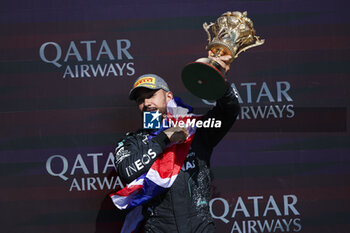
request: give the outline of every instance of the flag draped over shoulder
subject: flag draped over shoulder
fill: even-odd
[[[195,127],[188,126],[187,129],[189,134],[184,143],[178,144],[170,143],[163,152],[153,164],[149,170],[149,171],[142,175],[122,189],[114,193],[110,194],[110,196],[114,204],[120,209],[124,209],[135,208],[128,214],[123,227],[122,232],[133,232],[137,226],[138,221],[134,221],[137,219],[143,220],[139,216],[141,212],[141,205],[146,202],[162,193],[171,187],[178,175],[189,151],[195,132]],[[190,106],[184,105],[179,98],[175,98],[169,102],[167,107],[168,113],[168,118],[174,122],[179,121],[184,121],[201,118],[198,116],[188,114],[192,109]],[[150,139],[165,129],[161,128],[148,138]]]

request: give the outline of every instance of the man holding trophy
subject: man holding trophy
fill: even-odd
[[[167,84],[161,77],[153,74],[143,75],[136,80],[128,98],[136,101],[139,109],[142,113],[153,112],[154,116],[162,115],[162,120],[179,119],[177,115],[181,115],[181,119],[193,119],[205,121],[212,118],[221,121],[220,127],[205,128],[197,127],[162,127],[154,129],[141,129],[134,133],[128,133],[123,139],[119,141],[115,156],[115,167],[121,179],[128,184],[125,188],[111,195],[114,204],[121,209],[130,209],[123,226],[122,232],[131,232],[139,229],[142,221],[145,232],[215,232],[215,226],[209,210],[211,176],[210,171],[210,160],[213,149],[230,129],[235,121],[239,111],[239,105],[236,92],[226,80],[225,75],[228,71],[231,63],[239,54],[247,49],[264,43],[255,34],[252,23],[245,12],[228,12],[220,16],[215,23],[203,25],[209,37],[209,43],[207,47],[209,57],[200,59],[187,65],[182,72],[182,79],[186,88],[195,95],[203,99],[216,100],[216,106],[203,116],[198,117],[190,113],[192,109],[181,101],[178,97],[174,97]],[[212,40],[209,31],[210,27],[214,36]]]

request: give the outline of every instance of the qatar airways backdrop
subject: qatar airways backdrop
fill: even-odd
[[[210,208],[219,232],[247,233],[272,232],[347,233],[350,227],[350,142],[349,138],[350,32],[349,3],[345,1],[262,0],[258,1],[192,0],[162,1],[108,0],[52,1],[46,0],[20,1],[2,1],[0,17],[0,179],[1,232],[29,233],[34,232],[66,233],[75,232],[120,232],[125,213],[113,206],[108,194],[124,186],[113,168],[113,152],[117,142],[123,134],[141,127],[142,120],[134,103],[127,98],[131,85],[138,76],[145,73],[155,73],[166,79],[172,91],[200,112],[208,110],[214,103],[204,101],[190,94],[181,83],[181,71],[184,65],[206,55],[207,36],[202,27],[203,22],[212,22],[221,14],[228,11],[247,11],[254,24],[257,34],[266,40],[265,44],[241,54],[233,63],[226,79],[237,89],[242,108],[235,125],[216,148],[212,156],[211,165],[214,175]]]

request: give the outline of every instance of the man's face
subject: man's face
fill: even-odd
[[[159,110],[162,114],[166,114],[167,112],[167,105],[169,101],[173,98],[173,95],[171,91],[167,92],[161,89],[157,90],[152,90],[147,88],[139,87],[135,94],[136,96],[136,102],[140,111],[142,112],[147,111],[155,111]]]

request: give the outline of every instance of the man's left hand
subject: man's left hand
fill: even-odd
[[[224,70],[225,70],[225,74],[229,71],[230,67],[230,63],[229,60],[233,57],[230,55],[225,55],[223,56],[215,57],[213,52],[209,51],[208,54],[209,58],[219,63]]]

